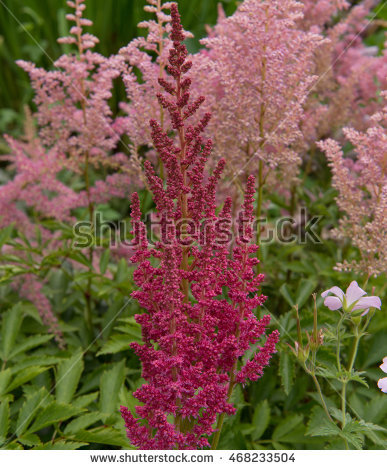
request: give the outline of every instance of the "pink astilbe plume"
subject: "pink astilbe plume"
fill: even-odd
[[[197,86],[210,90],[210,98],[205,105],[214,115],[207,132],[214,138],[214,155],[225,156],[228,176],[233,183],[244,182],[251,171],[258,175],[258,167],[262,166],[258,183],[273,187],[289,188],[297,176],[301,161],[300,152],[304,143],[300,125],[304,114],[303,107],[309,90],[315,82],[314,69],[314,53],[325,40],[318,34],[304,31],[297,25],[302,19],[302,5],[294,0],[266,1],[244,0],[233,15],[227,18],[223,15],[208,37],[201,42],[207,47],[195,55],[193,68]]]
[[[121,133],[119,121],[113,117],[109,104],[112,94],[113,80],[120,75],[122,58],[118,56],[106,58],[91,50],[99,40],[83,29],[92,25],[91,21],[83,17],[85,5],[83,0],[66,2],[75,11],[66,18],[75,24],[70,28],[70,36],[59,39],[61,43],[74,44],[78,52],[61,56],[54,64],[55,70],[47,71],[25,61],[17,62],[29,74],[35,94],[36,111],[32,117],[27,114],[27,138],[18,140],[5,137],[11,150],[2,159],[11,163],[10,167],[15,173],[14,178],[0,188],[0,227],[12,224],[34,247],[41,244],[35,238],[38,225],[44,249],[36,261],[36,270],[41,258],[59,249],[58,235],[40,225],[49,219],[70,224],[74,221],[74,209],[87,208],[92,222],[95,204],[105,203],[113,197],[127,197],[132,183],[132,174],[135,169],[127,156],[116,150]],[[31,275],[26,283],[20,287],[20,294],[37,289],[35,298],[29,295],[29,301],[35,299],[43,306],[43,291],[37,287],[42,280]],[[51,317],[48,300],[45,309],[38,307],[43,319]],[[98,256],[90,248],[89,263],[95,265]],[[28,268],[28,253],[21,252],[17,264],[22,264],[21,257],[25,256]],[[102,173],[108,176],[98,180]],[[31,124],[35,120],[37,127]]]
[[[192,65],[187,59],[187,51],[183,42],[185,38],[177,7],[174,3],[171,7],[171,47],[166,69],[171,78],[159,83],[166,93],[158,93],[158,101],[168,113],[175,134],[174,138],[165,132],[155,119],[150,121],[153,143],[163,163],[165,171],[165,182],[157,175],[149,162],[145,163],[146,174],[162,224],[160,240],[153,247],[148,244],[145,225],[141,220],[140,200],[136,192],[132,197],[132,221],[135,253],[130,260],[138,264],[133,277],[139,289],[132,294],[144,310],[134,318],[141,325],[143,342],[131,344],[142,363],[142,373],[145,383],[133,394],[142,404],[136,407],[136,417],[123,405],[121,411],[131,443],[139,449],[195,449],[209,446],[208,438],[215,432],[213,447],[218,440],[224,414],[233,414],[236,410],[230,402],[231,392],[236,384],[259,378],[274,352],[279,333],[274,331],[252,359],[241,366],[238,361],[264,334],[270,320],[269,314],[258,321],[253,312],[266,298],[257,293],[264,276],[255,274],[254,267],[259,261],[250,254],[256,253],[257,245],[251,245],[255,177],[248,178],[245,200],[240,218],[240,232],[231,256],[223,236],[225,226],[231,226],[231,199],[227,198],[220,213],[216,215],[216,188],[225,164],[224,159],[220,160],[211,176],[205,177],[205,166],[211,152],[212,142],[203,137],[203,133],[210,120],[210,114],[206,113],[195,123],[189,124],[187,120],[195,115],[204,99],[201,95],[195,102],[190,99],[191,81],[187,74]]]
[[[379,55],[376,47],[367,47],[362,40],[373,23],[368,18],[371,14],[372,8],[378,3],[374,0],[366,0],[351,8],[347,2],[316,2],[303,0],[306,6],[306,20],[299,24],[301,28],[317,30],[329,39],[323,46],[317,50],[315,59],[316,69],[319,79],[305,106],[306,112],[303,124],[303,131],[306,138],[311,144],[322,138],[335,135],[343,126],[351,126],[363,131],[370,125],[370,117],[382,108],[382,103],[379,97],[381,91],[386,90],[387,60],[386,49]],[[339,21],[333,19],[332,14],[337,14],[340,9],[345,11]],[[337,4],[337,11],[333,8]]]
[[[112,95],[113,82],[120,74],[122,59],[118,56],[105,57],[91,50],[99,41],[91,34],[84,32],[84,28],[92,25],[91,21],[83,17],[83,12],[86,7],[83,0],[66,2],[75,11],[65,17],[75,25],[70,28],[70,36],[58,39],[59,43],[74,44],[77,49],[77,54],[62,55],[54,64],[55,70],[47,71],[23,60],[16,62],[29,74],[35,93],[34,101],[37,107],[35,115],[39,128],[39,136],[43,145],[49,147],[56,146],[66,157],[63,167],[80,174],[86,172],[88,167],[112,169],[121,172],[121,180],[125,175],[127,188],[130,183],[129,174],[138,169],[128,158],[115,151],[123,131],[118,118],[114,118],[108,102]]]
[[[326,153],[333,173],[333,185],[339,192],[337,199],[338,206],[343,213],[339,227],[332,232],[338,238],[348,237],[359,250],[361,255],[360,261],[346,261],[337,265],[338,269],[353,269],[357,272],[370,276],[386,273],[387,261],[387,145],[387,105],[384,109],[371,118],[372,126],[363,133],[350,128],[344,128],[344,134],[354,147],[355,159],[344,158],[340,145],[336,141],[329,139],[318,144],[321,149]],[[387,98],[387,93],[383,92],[385,103]]]

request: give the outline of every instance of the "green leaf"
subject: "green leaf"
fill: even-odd
[[[284,283],[279,290],[279,291],[291,307],[292,307],[297,304],[296,303],[292,297],[290,293],[286,284],[287,283]]]
[[[113,428],[101,428],[93,430],[83,430],[78,432],[73,438],[81,441],[95,443],[120,447],[127,448],[125,449],[131,448],[130,444],[127,438],[119,431]]]
[[[123,351],[128,350],[130,342],[134,340],[127,335],[112,335],[108,340],[101,348],[97,355],[98,356],[106,354],[112,354]]]
[[[339,427],[335,423],[330,421],[322,408],[318,406],[315,406],[312,411],[311,417],[307,427],[306,435],[317,436],[333,436],[338,435],[341,431]]]
[[[12,376],[12,372],[11,369],[6,369],[0,372],[0,396],[4,394],[5,393]]]
[[[280,355],[279,366],[279,374],[281,379],[281,383],[284,388],[285,394],[288,395],[292,386],[294,380],[295,370],[295,365],[292,357],[285,351],[281,351]]]
[[[303,415],[291,415],[281,421],[276,427],[273,432],[272,437],[273,440],[279,442],[288,434],[294,430],[303,420]]]
[[[100,264],[99,262],[100,270],[101,274],[104,275],[106,271],[109,262],[110,256],[110,250],[108,249],[106,249],[103,253],[100,259]]]
[[[9,427],[9,419],[10,415],[9,404],[8,400],[4,400],[0,405],[0,444],[2,444],[6,439]]]
[[[17,375],[11,383],[6,390],[7,393],[18,387],[23,384],[31,380],[40,374],[49,369],[49,367],[44,367],[36,366],[34,367],[30,367],[19,372],[18,373]]]
[[[303,279],[301,280],[297,291],[296,298],[296,303],[300,309],[303,306],[310,297],[313,292],[314,292],[317,285],[317,281],[309,278],[310,279]]]
[[[66,420],[75,415],[77,415],[83,412],[83,410],[72,406],[67,404],[61,404],[53,402],[43,409],[37,417],[35,421],[29,430],[30,433],[32,433],[58,422]]]
[[[380,395],[372,398],[372,400],[369,400],[365,406],[363,418],[370,422],[382,423],[387,413],[386,399],[385,395],[380,394]]]
[[[65,435],[72,435],[79,431],[86,429],[93,424],[105,418],[105,415],[104,415],[98,411],[94,411],[96,412],[87,413],[75,419],[68,424],[65,429],[64,432]]]
[[[83,408],[87,407],[88,405],[97,399],[99,394],[98,392],[88,394],[75,398],[72,403],[74,407]]]
[[[31,447],[36,446],[41,444],[41,441],[38,435],[34,434],[26,434],[28,435],[23,435],[18,437],[18,441],[22,444],[26,446]]]
[[[78,351],[71,357],[64,360],[58,365],[56,381],[56,400],[60,403],[70,403],[76,390],[84,367],[82,351]]]
[[[42,388],[28,397],[20,409],[17,422],[16,429],[16,435],[19,436],[23,434],[28,427],[31,422],[34,418],[44,401],[44,396],[47,395],[46,389]]]
[[[0,231],[0,248],[6,243],[11,236],[14,227],[12,226],[14,225],[9,225]]]
[[[14,347],[9,355],[9,359],[10,359],[16,356],[21,353],[34,348],[42,344],[47,343],[52,337],[53,339],[53,335],[35,335],[25,340],[24,339],[22,343],[21,344]]]
[[[80,448],[81,447],[86,446],[89,444],[86,442],[80,442],[68,441],[60,440],[54,443],[49,442],[43,445],[40,445],[36,447],[34,447],[34,450],[75,450]]]
[[[105,371],[101,376],[100,383],[100,412],[110,415],[115,412],[119,411],[119,403],[118,396],[119,392],[124,380],[125,374],[125,360],[118,363],[109,370]]]
[[[7,311],[3,315],[1,335],[2,339],[1,342],[1,356],[3,360],[7,360],[12,349],[14,345],[21,326],[22,320],[23,319],[22,312],[22,304],[18,303],[14,307]]]
[[[254,429],[251,435],[252,439],[255,441],[259,439],[262,436],[268,425],[270,420],[270,407],[266,399],[258,404],[255,409],[253,417],[253,421]]]

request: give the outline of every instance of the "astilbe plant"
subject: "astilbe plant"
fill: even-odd
[[[73,23],[68,37],[59,39],[60,43],[75,44],[78,53],[63,54],[54,64],[55,70],[47,71],[28,62],[18,60],[18,65],[28,72],[35,95],[36,112],[28,120],[26,139],[18,140],[5,136],[11,150],[3,159],[11,163],[11,167],[15,172],[14,179],[0,188],[0,228],[12,223],[29,241],[36,251],[39,243],[36,239],[36,228],[38,224],[44,250],[35,261],[39,266],[39,260],[57,249],[60,236],[41,225],[48,220],[69,223],[75,221],[74,209],[86,209],[91,223],[94,222],[95,205],[109,201],[113,197],[126,197],[129,193],[134,169],[137,169],[126,155],[116,151],[122,133],[118,120],[113,117],[109,102],[112,95],[113,80],[120,75],[122,58],[118,56],[107,58],[91,50],[99,40],[83,30],[93,22],[83,17],[85,5],[83,0],[66,2],[75,11],[66,18]],[[38,279],[36,269],[31,274],[27,255],[26,261],[28,274],[22,282],[15,282],[13,286],[20,285],[20,296],[27,292],[34,292],[43,281]],[[87,303],[89,328],[91,331],[91,275],[85,293]],[[98,254],[91,246],[88,252],[90,267],[98,263]],[[53,317],[40,308],[44,302],[39,301],[38,307],[44,320]],[[31,123],[36,120],[37,132]],[[10,257],[10,247],[2,247],[7,251]],[[41,288],[38,294],[42,300],[43,292]],[[101,173],[108,175],[101,179]],[[18,259],[18,266],[24,260]]]
[[[321,48],[316,51],[315,59],[316,69],[319,78],[305,105],[305,118],[302,126],[303,132],[310,146],[314,149],[314,141],[331,136],[336,136],[343,126],[352,126],[359,130],[365,130],[370,125],[370,118],[373,114],[381,109],[381,100],[377,98],[380,92],[386,89],[387,58],[385,50],[379,55],[377,46],[366,46],[363,41],[363,36],[372,23],[368,18],[377,2],[373,0],[366,0],[354,6],[350,6],[349,2],[335,1],[314,2],[304,0],[306,18],[298,25],[307,30],[317,31],[328,39]]]
[[[386,159],[387,137],[386,129],[387,119],[387,105],[384,109],[372,117],[372,126],[365,132],[360,132],[348,127],[343,130],[345,136],[353,145],[356,158],[345,158],[339,144],[331,139],[319,142],[319,146],[327,155],[333,174],[333,185],[339,192],[337,199],[338,207],[343,213],[339,227],[332,232],[338,238],[349,238],[353,244],[360,251],[361,261],[347,260],[337,265],[338,269],[353,269],[357,272],[365,274],[366,277],[386,273],[387,259],[386,239],[387,235],[387,164]],[[387,99],[387,92],[382,95]]]
[[[132,219],[135,253],[131,261],[139,264],[134,273],[134,279],[139,288],[132,294],[144,310],[134,317],[141,326],[143,342],[131,344],[142,363],[142,373],[145,383],[133,394],[142,404],[136,407],[137,418],[123,405],[121,411],[131,443],[139,449],[195,449],[209,446],[209,437],[214,433],[212,448],[216,448],[225,415],[234,413],[235,409],[230,402],[232,392],[236,384],[260,378],[273,353],[279,336],[278,331],[273,331],[251,359],[240,363],[239,359],[262,337],[270,321],[269,314],[258,320],[252,311],[264,302],[265,297],[257,292],[264,275],[253,272],[258,260],[249,254],[256,252],[257,246],[251,244],[255,177],[249,177],[241,218],[244,222],[231,257],[224,239],[222,224],[229,226],[231,222],[231,198],[226,200],[220,213],[216,215],[215,192],[225,161],[220,159],[211,177],[205,178],[205,167],[213,143],[202,136],[211,117],[207,112],[196,124],[187,122],[197,111],[205,97],[190,102],[191,79],[186,76],[192,65],[187,59],[187,51],[183,42],[185,38],[177,7],[174,3],[171,7],[172,22],[171,39],[173,44],[169,51],[169,62],[166,69],[172,80],[159,82],[167,94],[158,93],[158,100],[168,112],[177,140],[172,139],[154,119],[150,123],[153,141],[166,171],[165,182],[157,175],[149,162],[145,163],[148,183],[152,191],[164,234],[154,247],[149,246],[145,225],[141,220],[140,202],[137,193],[132,194]],[[193,223],[196,228],[203,223],[206,229],[204,234],[191,229]]]
[[[258,175],[257,181],[259,198],[258,211],[261,207],[263,186],[273,189],[280,186],[285,193],[297,177],[301,161],[300,152],[304,147],[304,140],[300,127],[304,114],[303,107],[309,91],[317,79],[314,73],[314,53],[325,40],[317,33],[302,30],[297,24],[302,18],[302,5],[294,0],[264,1],[245,0],[233,15],[227,18],[223,14],[207,38],[201,41],[206,47],[195,56],[194,71],[201,88],[203,82],[212,95],[205,106],[214,112],[214,118],[207,129],[214,139],[214,154],[226,157],[226,166],[229,182],[239,185],[245,181],[250,171]]]
[[[158,119],[163,130],[171,130],[171,125],[168,114],[164,112],[163,107],[153,98],[159,87],[159,80],[164,80],[166,74],[165,70],[168,60],[168,51],[172,45],[169,35],[171,28],[171,18],[168,12],[173,2],[163,2],[159,0],[147,0],[148,5],[144,6],[145,11],[154,15],[155,19],[139,22],[138,27],[148,30],[146,36],[133,39],[128,45],[120,49],[119,56],[123,59],[121,63],[121,72],[126,91],[128,101],[120,104],[121,109],[125,112],[125,116],[117,118],[120,126],[130,138],[131,159],[133,163],[138,165],[140,177],[143,177],[140,159],[139,150],[142,146],[148,149],[147,157],[151,157],[154,150],[151,135],[151,130],[148,123],[150,119]],[[185,37],[192,37],[191,33],[184,31]],[[161,174],[163,171],[162,162],[159,161]]]

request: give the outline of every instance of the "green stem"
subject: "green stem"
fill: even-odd
[[[217,424],[217,429],[216,433],[215,433],[212,441],[211,450],[216,450],[216,449],[218,445],[223,424],[224,423],[225,413],[221,413],[218,417]],[[232,374],[232,377],[230,381],[227,396],[227,402],[229,402],[235,384],[234,379],[234,374]]]
[[[341,348],[340,341],[340,330],[343,320],[343,316],[341,315],[340,319],[337,325],[337,340],[336,353],[336,357],[338,372],[342,371],[341,370],[340,351],[340,346]]]
[[[351,354],[347,369],[349,373],[352,371],[353,366],[355,362],[359,344],[360,339],[362,335],[359,333],[357,325],[355,328],[355,339],[353,345]],[[345,426],[346,422],[346,400],[347,384],[347,380],[345,380],[342,385],[341,398],[342,423],[342,430]],[[349,449],[348,443],[345,438],[346,449]]]
[[[329,412],[324,398],[322,392],[320,385],[314,372],[313,373],[309,372],[314,382],[318,393],[324,410],[329,420],[329,421],[333,422],[333,420]]]

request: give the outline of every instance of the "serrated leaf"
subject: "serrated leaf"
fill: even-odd
[[[100,411],[105,414],[110,415],[115,412],[119,411],[119,405],[118,396],[119,392],[124,380],[125,374],[125,360],[122,361],[114,365],[111,369],[106,371],[101,375],[100,384]]]
[[[13,358],[14,357],[23,352],[27,351],[47,342],[54,336],[52,335],[35,335],[27,339],[24,339],[22,343],[21,344],[14,347],[9,355],[9,359]]]
[[[78,351],[71,357],[62,361],[58,366],[57,370],[56,385],[56,399],[58,403],[70,403],[76,390],[84,367],[82,351]]]
[[[7,435],[9,427],[9,419],[10,415],[9,404],[8,400],[4,400],[0,405],[0,445],[4,442],[5,442]]]
[[[43,402],[44,396],[46,393],[44,387],[28,397],[20,409],[19,413],[15,432],[17,436],[22,435],[36,415],[40,407]]]
[[[3,360],[8,360],[11,351],[14,345],[22,323],[23,318],[22,311],[22,304],[19,303],[3,314],[2,322],[1,337],[1,356]]]
[[[19,371],[25,370],[33,366],[51,366],[61,361],[60,357],[52,356],[33,356],[29,358],[23,355],[23,359],[19,362],[19,360],[12,368],[12,372],[15,376]]]
[[[86,442],[95,443],[114,446],[126,448],[131,448],[130,444],[127,438],[119,431],[113,428],[100,428],[93,430],[87,430],[79,431],[74,437],[75,439],[80,440]]]
[[[43,367],[38,366],[34,367],[30,367],[19,372],[18,373],[17,375],[7,388],[5,392],[9,392],[23,384],[31,380],[45,371],[49,369],[49,367]]]
[[[286,395],[288,395],[292,386],[294,380],[295,370],[295,365],[292,357],[285,351],[280,352],[279,369],[279,374],[281,379],[281,383],[284,389]]]
[[[88,429],[88,427],[105,418],[106,416],[98,411],[89,413],[85,414],[75,419],[68,424],[65,429],[64,432],[65,435],[72,435],[79,431]]]
[[[268,425],[270,420],[270,409],[267,399],[258,404],[255,409],[253,417],[253,425],[254,429],[251,435],[252,439],[255,441],[259,439],[262,436]]]
[[[80,448],[81,447],[86,446],[89,444],[87,442],[83,442],[65,441],[61,440],[54,443],[49,442],[43,445],[40,445],[34,448],[34,450],[75,450]]]
[[[41,444],[41,441],[38,435],[36,434],[26,434],[28,435],[23,435],[18,437],[18,441],[23,445],[31,447],[36,446]]]
[[[0,396],[5,393],[12,376],[12,372],[11,369],[6,369],[0,372]]]
[[[83,410],[72,406],[67,404],[62,404],[53,402],[43,409],[39,414],[29,430],[30,433],[32,433],[58,422],[67,420],[71,417],[79,414],[83,412]]]
[[[335,423],[330,421],[324,411],[321,407],[315,406],[312,411],[311,417],[307,426],[307,430],[306,435],[315,436],[333,436],[338,435],[341,431],[339,427]]]
[[[83,408],[87,407],[87,406],[98,398],[99,392],[96,392],[85,395],[83,395],[74,399],[72,403],[74,407]]]
[[[282,438],[294,430],[303,420],[303,416],[299,415],[291,415],[286,418],[279,423],[274,430],[272,435],[272,439],[278,442],[281,442]]]
[[[112,335],[97,354],[98,356],[106,354],[112,354],[123,351],[128,350],[130,342],[134,340],[127,335]]]

